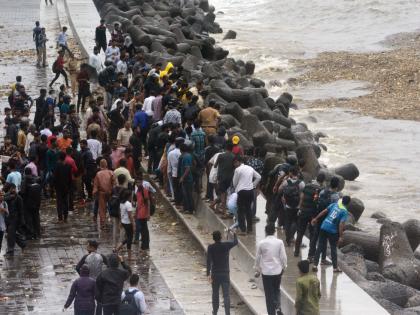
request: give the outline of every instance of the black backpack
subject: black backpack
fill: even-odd
[[[297,209],[300,201],[300,190],[299,186],[301,182],[300,180],[293,182],[289,179],[287,180],[287,184],[283,189],[283,194],[285,201],[286,205],[290,208]]]
[[[331,201],[332,191],[329,189],[324,189],[320,192],[318,200],[318,204],[317,208],[318,212],[320,212],[327,208],[331,203]]]
[[[58,64],[58,60],[55,60],[52,66],[52,69],[53,73],[58,73],[59,71],[58,67],[57,69]]]
[[[108,203],[109,207],[109,215],[112,217],[119,218],[120,216],[120,197],[121,189],[118,187],[114,187],[116,188],[113,188],[112,194]]]
[[[306,185],[305,186],[302,192],[304,196],[303,198],[302,207],[305,208],[315,211],[318,209],[318,202],[320,190],[320,186],[314,183],[310,183]]]
[[[122,315],[138,315],[139,311],[136,304],[134,296],[138,291],[139,290],[134,290],[130,293],[127,289],[125,292],[125,296],[120,305],[119,310],[119,314]]]

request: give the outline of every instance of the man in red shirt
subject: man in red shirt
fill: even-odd
[[[58,56],[56,60],[54,62],[52,67],[52,71],[55,73],[55,77],[48,86],[51,88],[55,81],[59,78],[60,74],[63,75],[64,78],[66,83],[67,88],[69,88],[68,78],[67,74],[64,69],[64,56],[65,52],[64,51],[60,51]]]
[[[232,141],[233,145],[232,152],[233,154],[242,156],[244,153],[241,145],[239,144],[240,140],[239,136],[236,135],[232,137]]]
[[[72,155],[73,150],[71,146],[66,149],[66,156],[64,162],[64,164],[69,165],[71,168],[72,182],[69,193],[69,205],[68,210],[73,212],[74,208],[74,202],[75,182],[75,178],[77,174],[78,170],[77,166],[74,160],[71,155]]]

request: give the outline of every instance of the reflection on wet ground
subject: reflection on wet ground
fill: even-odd
[[[0,285],[0,314],[24,314],[33,312],[35,314],[55,314],[60,313],[68,294],[71,283],[78,277],[75,271],[75,266],[80,258],[85,254],[85,246],[88,239],[99,239],[100,245],[100,252],[107,255],[113,251],[110,232],[100,234],[95,224],[91,223],[90,213],[88,209],[81,208],[70,216],[68,224],[57,224],[55,207],[49,204],[44,203],[42,207],[42,221],[43,236],[40,240],[28,241],[27,249],[23,255],[17,249],[15,256],[11,259],[0,257],[1,268],[0,275],[1,280]],[[144,291],[151,314],[184,314],[170,292],[148,253],[139,251],[136,246],[131,257],[124,255],[134,272],[141,276],[140,289]],[[68,310],[65,314],[71,314],[73,310]]]

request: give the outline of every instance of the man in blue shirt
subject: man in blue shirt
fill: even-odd
[[[143,130],[147,130],[148,128],[148,116],[145,111],[142,110],[142,106],[143,105],[139,104],[137,105],[136,106],[136,113],[134,114],[133,123],[133,127],[135,128],[140,127],[142,131]]]
[[[180,178],[179,182],[181,186],[182,190],[183,198],[183,204],[184,212],[191,214],[194,212],[194,205],[192,191],[193,193],[193,178],[192,174],[193,158],[190,152],[190,148],[186,144],[182,143],[180,147],[181,153],[182,155],[180,156],[178,169],[179,171]]]
[[[335,272],[341,272],[337,264],[337,244],[341,242],[344,229],[344,225],[348,216],[348,212],[347,208],[350,203],[351,199],[349,196],[344,196],[341,200],[328,206],[328,208],[320,212],[312,221],[312,225],[316,225],[319,219],[325,216],[325,218],[321,225],[321,227],[314,261],[314,265],[312,269],[315,273],[318,269],[318,265],[321,253],[326,250],[327,240],[329,241],[331,250],[331,255],[334,271]]]

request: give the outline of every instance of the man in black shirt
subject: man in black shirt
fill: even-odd
[[[69,206],[69,196],[70,190],[72,186],[72,173],[71,166],[65,163],[66,153],[60,152],[58,156],[59,159],[56,165],[53,178],[54,182],[54,186],[56,190],[57,209],[58,217],[58,223],[68,222],[67,221]]]
[[[213,315],[217,314],[219,307],[219,290],[221,285],[222,287],[224,302],[225,314],[230,315],[230,298],[229,294],[230,282],[229,271],[230,273],[229,262],[229,253],[232,248],[238,244],[236,233],[233,234],[233,240],[231,241],[221,242],[221,235],[220,231],[213,231],[213,239],[215,243],[208,246],[207,257],[207,274],[209,281],[212,285],[212,293]]]
[[[100,25],[96,27],[95,34],[96,47],[100,48],[101,49],[105,52],[107,48],[106,30],[107,30],[105,23],[105,20],[101,19],[100,21]]]

